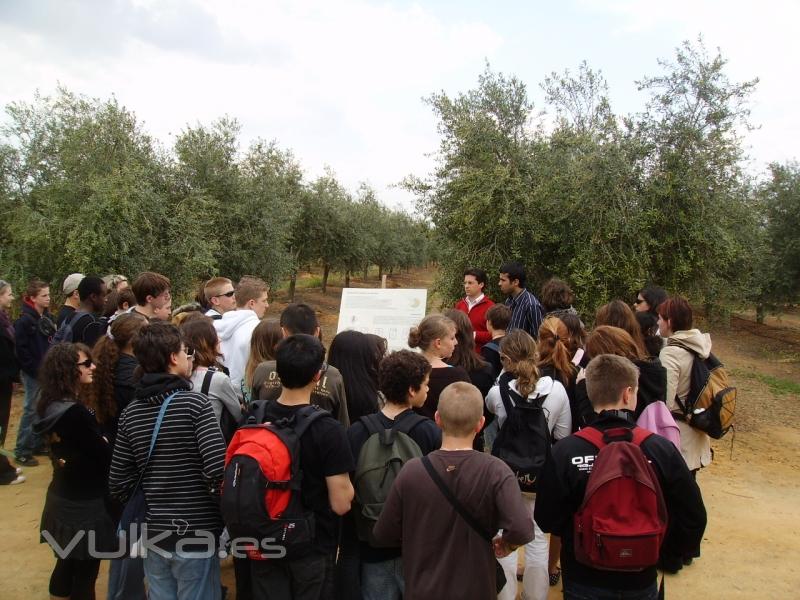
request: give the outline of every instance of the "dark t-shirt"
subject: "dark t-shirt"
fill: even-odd
[[[63,322],[68,318],[72,316],[75,312],[75,308],[67,305],[63,305],[60,309],[57,315],[56,324],[59,328]]]
[[[73,342],[85,344],[91,348],[101,336],[105,334],[106,324],[104,321],[98,319],[90,313],[86,313],[73,323]]]
[[[355,468],[345,429],[337,420],[330,416],[325,416],[313,422],[301,439],[300,464],[303,474],[301,493],[304,505],[314,511],[316,522],[316,532],[315,547],[321,554],[332,554],[336,550],[339,518],[330,507],[327,486],[325,477],[352,472]],[[266,408],[265,416],[268,421],[291,417],[303,406],[287,406],[271,400]]]
[[[460,381],[471,383],[468,373],[461,367],[440,367],[431,369],[429,381],[429,391],[424,405],[416,410],[420,414],[434,420],[435,412],[438,406],[439,397],[441,393],[449,384]]]
[[[480,353],[483,359],[487,361],[491,366],[495,381],[502,371],[502,367],[499,350],[495,350],[494,348],[488,348],[485,344],[481,349]],[[504,336],[492,340],[492,342],[498,345],[498,347]]]
[[[396,479],[374,531],[376,538],[385,543],[402,543],[402,556],[406,598],[456,598],[460,600],[485,600],[496,597],[495,584],[495,559],[491,543],[482,537],[459,516],[434,482],[419,459],[413,459],[405,465]],[[534,536],[532,515],[523,502],[516,478],[507,465],[493,456],[472,450],[438,451],[429,455],[434,468],[466,510],[488,531],[504,530],[503,538],[510,544],[520,545],[529,542]]]
[[[426,419],[411,429],[408,436],[417,443],[424,456],[441,447],[441,431],[432,420]],[[394,548],[374,548],[363,542],[360,545],[360,558],[366,562],[381,562],[399,557],[401,553],[399,546]],[[363,423],[357,421],[349,428],[347,433],[353,456],[357,463],[362,447],[370,435]],[[393,420],[388,417],[381,412],[377,413],[383,426],[387,429],[391,428],[395,422],[412,412],[411,408],[401,413]],[[354,505],[352,510],[358,510],[358,506]]]

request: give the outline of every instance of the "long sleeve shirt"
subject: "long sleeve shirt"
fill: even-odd
[[[534,339],[538,339],[538,331],[543,319],[543,309],[538,299],[527,289],[523,288],[520,293],[515,296],[511,296],[506,299],[506,304],[512,311],[512,316],[506,331],[509,332],[515,329],[522,329],[531,335]]]

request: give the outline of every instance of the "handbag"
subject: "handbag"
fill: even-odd
[[[492,544],[494,537],[493,533],[483,528],[477,521],[459,502],[434,468],[428,456],[424,456],[421,460],[423,465],[431,478],[448,501],[467,524],[482,537]],[[502,566],[495,557],[496,585],[496,592],[499,593],[505,587],[507,580]]]
[[[175,392],[166,397],[162,404],[154,428],[146,461],[135,485],[133,491],[122,512],[117,531],[118,535],[124,532],[131,532],[131,524],[137,524],[137,538],[129,540],[129,546],[135,542],[141,534],[141,525],[145,522],[147,510],[147,505],[145,493],[141,486],[145,472],[150,460],[158,435],[166,410],[170,402],[177,392]]]

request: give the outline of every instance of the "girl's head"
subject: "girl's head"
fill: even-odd
[[[542,322],[538,332],[537,353],[538,359],[536,363],[540,366],[551,366],[555,369],[558,379],[566,385],[573,377],[575,369],[571,362],[572,355],[568,345],[570,338],[567,328],[559,318],[549,317]]]
[[[54,402],[65,400],[75,401],[79,399],[81,386],[92,384],[95,367],[91,358],[91,351],[85,344],[58,343],[51,347],[45,355],[39,370],[40,397],[37,407],[38,416],[44,416],[48,406]]]
[[[340,371],[344,381],[349,415],[353,423],[362,416],[376,412],[378,408],[377,394],[378,390],[378,369],[385,352],[385,340],[379,337],[352,330],[339,332],[332,340],[328,354],[328,363]]]
[[[692,329],[693,325],[693,313],[690,305],[686,299],[677,296],[669,298],[659,305],[658,312],[659,318],[658,325],[662,336],[670,336],[678,331],[683,331]]]
[[[481,357],[475,352],[475,339],[474,330],[468,316],[464,312],[455,309],[451,309],[445,312],[445,316],[453,321],[456,326],[456,338],[458,343],[451,357],[449,363],[456,366],[460,366],[469,372],[480,370],[485,364]]]
[[[282,340],[282,333],[280,323],[278,319],[266,319],[259,322],[251,336],[250,353],[247,366],[245,372],[245,383],[249,388],[252,384],[252,379],[255,371],[259,364],[271,360],[275,360],[275,351],[277,344]]]
[[[10,308],[14,298],[13,292],[11,284],[1,279],[0,280],[0,310],[7,310]]]
[[[651,285],[640,290],[637,294],[637,298],[634,303],[636,312],[648,312],[657,316],[657,311],[660,304],[668,298],[667,292],[662,287]]]
[[[514,375],[517,381],[517,388],[520,394],[527,396],[534,390],[539,377],[539,373],[536,363],[536,342],[528,333],[520,329],[515,329],[508,333],[502,339],[500,343],[500,358],[504,370]]]
[[[540,301],[545,311],[548,312],[560,309],[566,309],[571,307],[574,301],[574,294],[567,283],[557,278],[552,278],[543,285],[541,292]]]
[[[603,354],[611,354],[627,358],[632,361],[646,358],[640,347],[635,342],[629,333],[623,329],[616,327],[603,325],[595,328],[589,335],[587,339],[585,349],[587,354],[590,359]]]
[[[600,307],[596,313],[595,326],[607,325],[620,328],[627,331],[639,349],[639,355],[645,355],[644,339],[638,322],[632,309],[625,303],[621,300],[612,300],[614,301]]]
[[[566,327],[569,333],[569,339],[568,346],[570,351],[570,355],[574,356],[578,349],[584,347],[587,334],[583,323],[578,315],[573,313],[565,313],[559,317],[562,322]]]
[[[219,351],[219,339],[211,318],[204,317],[202,318],[194,318],[184,323],[181,327],[181,333],[183,340],[187,347],[194,349],[194,368],[201,367],[221,366],[219,362],[221,355]]]
[[[423,352],[435,355],[441,359],[447,359],[452,355],[458,342],[456,338],[456,325],[452,320],[442,315],[429,315],[422,320],[417,327],[411,327],[408,338],[408,344],[410,348],[420,348]]]

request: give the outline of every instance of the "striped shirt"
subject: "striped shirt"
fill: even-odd
[[[537,298],[524,287],[517,296],[509,296],[506,300],[505,304],[512,310],[512,316],[506,331],[509,332],[515,329],[522,329],[531,335],[534,339],[538,339],[538,331],[543,319],[543,310],[541,305]]]
[[[170,539],[173,543],[179,537],[194,536],[195,531],[207,531],[217,535],[222,531],[223,525],[218,503],[214,496],[219,489],[224,469],[225,443],[210,401],[205,395],[183,389],[173,397],[165,413],[153,452],[142,483],[148,505],[146,521],[149,530],[155,534],[166,531],[172,532]],[[145,465],[152,435],[162,402],[175,388],[152,397],[135,400],[128,405],[121,415],[110,471],[109,486],[111,495],[126,501],[132,492],[141,469]]]

